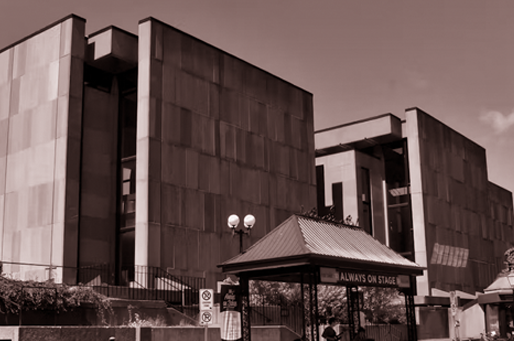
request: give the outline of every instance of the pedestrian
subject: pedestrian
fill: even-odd
[[[328,341],[336,341],[340,339],[342,333],[338,334],[336,333],[335,329],[334,329],[337,324],[337,319],[333,317],[328,320],[329,326],[325,328],[323,332],[322,337],[326,339]]]

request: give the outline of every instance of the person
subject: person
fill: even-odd
[[[337,319],[333,317],[328,320],[329,325],[323,332],[322,337],[326,339],[328,341],[335,341],[339,340],[342,333],[338,335],[334,329],[337,323]]]
[[[359,327],[358,332],[358,333],[354,339],[352,340],[355,341],[364,341],[366,340],[365,333],[365,329],[363,327]]]

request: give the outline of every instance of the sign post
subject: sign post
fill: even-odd
[[[212,289],[200,289],[199,292],[200,314],[200,324],[204,326],[204,341],[208,341],[208,325],[213,323],[213,312],[212,312],[214,301],[214,293]]]
[[[458,297],[455,291],[450,291],[449,296],[450,294],[450,309],[453,322],[454,326],[454,339],[458,341],[460,338],[459,331],[460,323],[457,317],[458,307],[457,309]]]

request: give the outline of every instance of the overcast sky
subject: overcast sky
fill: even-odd
[[[86,34],[92,33],[111,24],[137,34],[138,20],[152,16],[276,75],[314,94],[315,130],[389,112],[404,119],[404,109],[417,106],[485,148],[487,152],[489,180],[514,192],[514,1],[456,0],[353,0],[124,0],[0,0],[0,49],[71,13],[87,19]]]

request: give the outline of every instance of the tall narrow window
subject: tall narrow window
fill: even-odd
[[[135,231],[136,183],[135,185],[136,173],[136,133],[137,111],[137,93],[130,83],[124,85],[130,88],[120,94],[119,119],[119,180],[120,194],[118,241],[118,262],[119,280],[122,284],[126,284],[134,280]]]
[[[323,217],[326,213],[325,200],[325,190],[324,185],[325,187],[324,174],[324,166],[322,165],[317,165],[316,168],[316,172],[317,204],[317,208],[318,214]]]
[[[361,187],[362,209],[362,216],[361,220],[360,225],[365,231],[372,235],[373,232],[372,225],[371,196],[371,190],[369,170],[366,168],[361,168]]]

